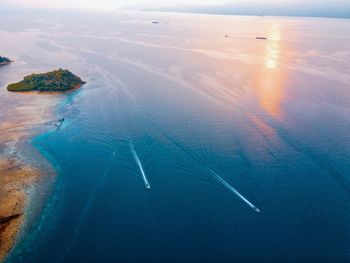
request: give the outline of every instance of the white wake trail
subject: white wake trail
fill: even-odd
[[[128,144],[130,145],[130,149],[132,153],[136,163],[137,163],[138,166],[142,176],[142,178],[147,189],[150,189],[151,187],[144,171],[141,161],[134,148],[134,145],[132,143]]]
[[[74,235],[72,239],[65,250],[61,255],[57,262],[64,262],[67,255],[69,255],[77,244],[79,235],[82,225],[83,222],[90,211],[91,205],[95,195],[98,189],[102,187],[105,183],[105,180],[110,171],[110,169],[113,163],[114,157],[115,159],[116,152],[114,151],[108,162],[104,172],[96,185],[89,194],[87,198],[87,201],[79,217],[78,223],[77,223],[74,231]]]
[[[261,213],[261,210],[257,207],[254,205],[248,200],[240,193],[233,187],[221,177],[216,173],[213,170],[209,169],[210,173],[221,183],[228,189],[233,193],[239,197],[242,200],[251,208],[258,213]]]

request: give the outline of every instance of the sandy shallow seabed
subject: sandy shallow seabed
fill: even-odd
[[[32,161],[37,154],[36,151],[29,143],[30,139],[44,129],[53,129],[51,122],[53,118],[53,108],[57,101],[51,99],[47,100],[48,95],[41,95],[13,94],[17,97],[16,104],[6,105],[2,110],[0,126],[1,135],[0,138],[0,260],[1,262],[15,244],[20,228],[26,217],[25,208],[27,199],[29,198],[28,189],[38,183],[42,178],[53,174],[53,169],[49,169],[49,163],[44,169],[40,163]]]

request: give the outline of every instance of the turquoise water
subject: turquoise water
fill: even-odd
[[[12,56],[21,70],[45,70],[58,67],[68,68],[88,82],[83,88],[62,98],[56,109],[57,118],[65,117],[65,123],[60,131],[50,130],[34,138],[32,144],[56,167],[57,175],[43,209],[37,214],[23,233],[7,262],[249,262],[292,262],[349,261],[350,223],[350,113],[349,103],[350,63],[350,38],[347,34],[350,24],[348,20],[253,17],[232,17],[146,13],[103,13],[68,13],[34,14],[22,19],[12,15],[2,22],[0,38],[7,37],[3,49]],[[11,41],[25,39],[28,46],[5,44]],[[256,35],[268,36],[268,41],[255,40]],[[7,74],[17,75],[12,64]],[[28,215],[37,202],[33,200],[28,209]],[[152,20],[160,20],[160,25],[152,24]]]

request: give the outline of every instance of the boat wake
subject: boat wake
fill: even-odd
[[[253,204],[239,192],[225,180],[220,176],[212,169],[203,165],[203,161],[200,160],[189,151],[184,148],[181,144],[177,142],[167,135],[163,133],[162,134],[162,135],[174,144],[177,148],[181,150],[182,153],[187,156],[194,162],[198,164],[198,166],[203,168],[201,172],[207,173],[209,170],[209,172],[214,178],[215,179],[228,189],[228,190],[236,195],[252,209],[257,213],[261,213],[261,210]],[[206,153],[209,157],[209,151],[208,153],[206,149],[202,148],[202,151],[206,152]]]
[[[136,163],[137,163],[138,166],[142,176],[142,178],[147,189],[150,189],[151,187],[144,171],[141,161],[134,148],[134,145],[131,143],[129,143],[130,148],[131,152],[132,153]]]
[[[100,178],[97,184],[90,193],[88,197],[88,199],[81,213],[77,224],[75,228],[74,235],[71,241],[66,249],[62,254],[60,258],[56,261],[59,262],[64,262],[66,256],[70,254],[76,245],[77,244],[80,231],[82,224],[88,213],[90,209],[91,205],[91,204],[98,189],[102,187],[105,183],[106,176],[108,175],[114,159],[116,155],[116,152],[113,152],[107,164],[106,168],[104,172]]]
[[[257,207],[254,205],[248,200],[240,193],[226,181],[216,173],[212,170],[209,167],[209,171],[214,177],[214,178],[222,184],[229,190],[236,195],[243,201],[251,208],[258,213],[261,213],[261,210]]]

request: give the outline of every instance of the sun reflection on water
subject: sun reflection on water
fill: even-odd
[[[267,43],[265,53],[266,51],[265,63],[265,67],[271,69],[276,69],[278,66],[280,51],[279,41],[280,39],[280,28],[279,24],[277,24],[272,26],[268,42]]]
[[[262,51],[262,55],[264,60],[260,67],[257,71],[257,76],[255,82],[255,84],[260,105],[272,116],[276,118],[280,118],[282,114],[281,109],[281,104],[284,98],[284,93],[285,75],[283,69],[281,66],[281,50],[282,48],[280,38],[281,40],[281,30],[279,24],[273,24],[270,29],[268,35],[268,39],[266,42],[265,47]]]

